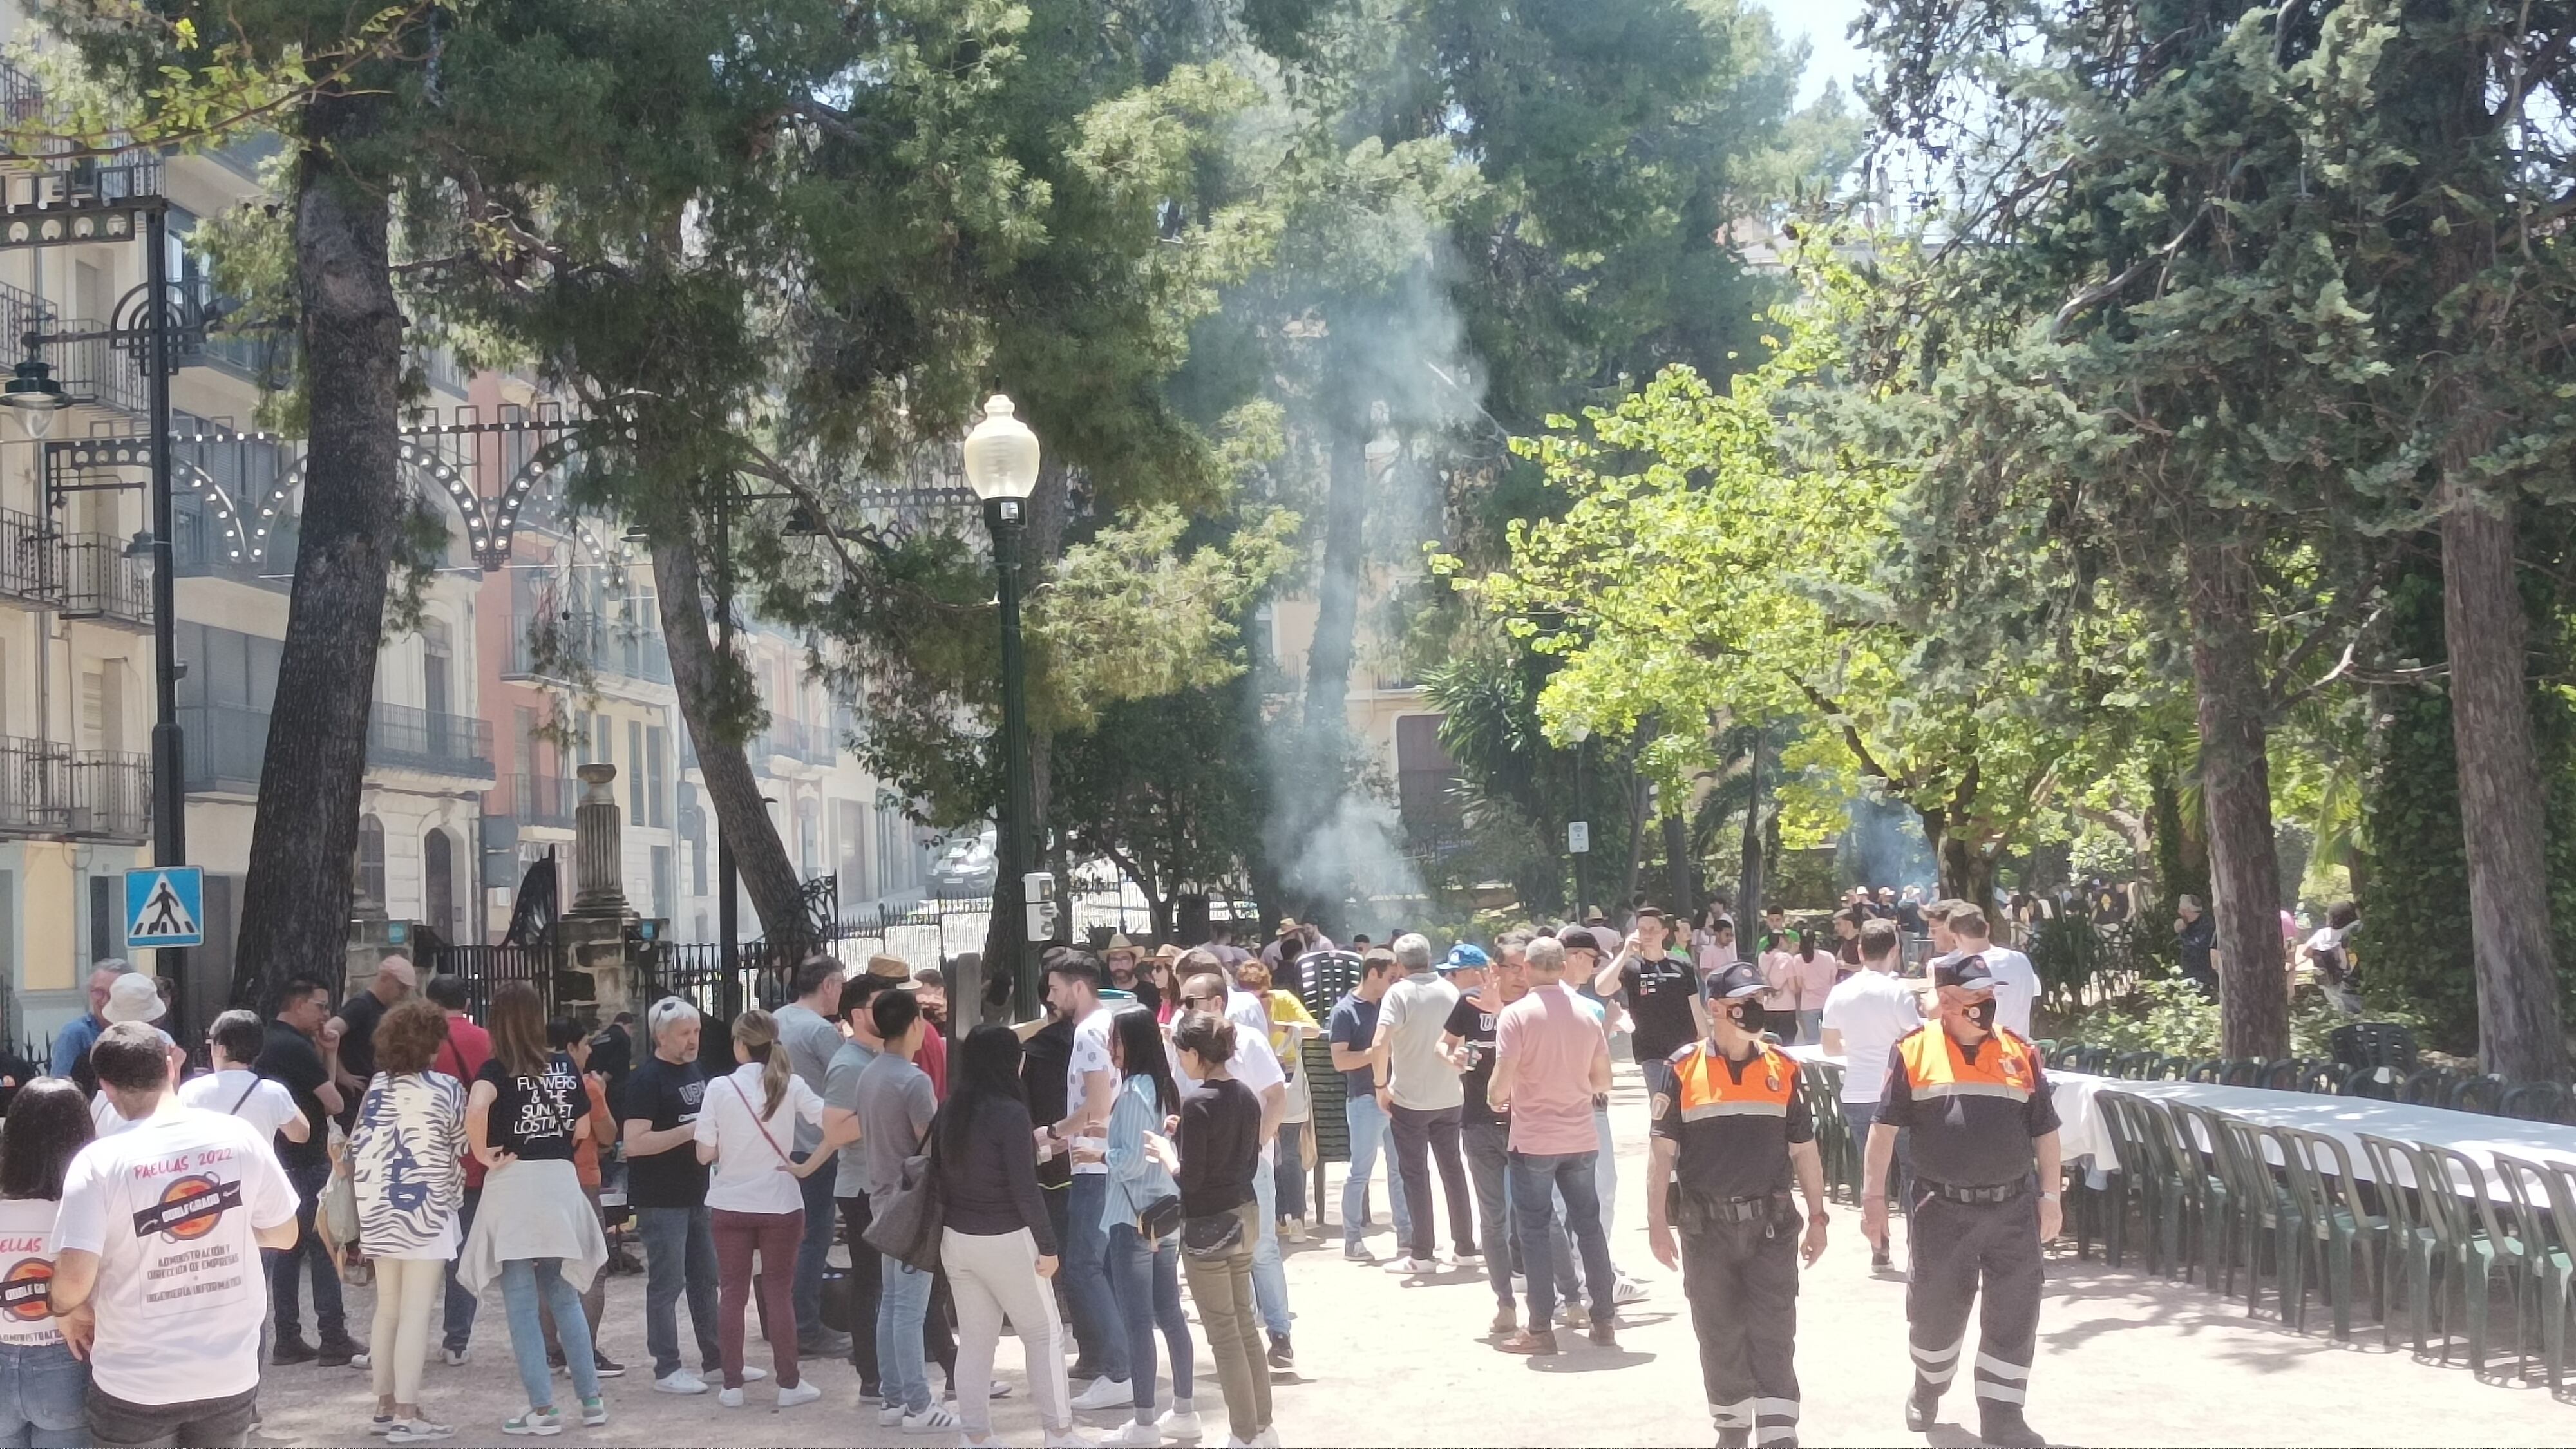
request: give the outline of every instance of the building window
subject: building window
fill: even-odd
[[[458,939],[455,917],[456,898],[454,860],[450,838],[444,829],[432,828],[423,836],[423,917],[426,924],[451,943]]]
[[[452,651],[450,631],[443,621],[432,619],[423,621],[421,629],[423,645],[423,708],[434,716],[451,713]]]
[[[649,812],[649,825],[658,828],[668,828],[668,731],[658,724],[646,730],[643,763],[646,782],[646,805]]]
[[[382,908],[386,900],[386,853],[385,836],[381,822],[371,814],[360,820],[356,876],[356,893],[359,901]]]
[[[651,846],[651,879],[652,899],[651,914],[667,919],[672,911],[672,882],[673,872],[672,847],[665,845]]]
[[[646,780],[641,765],[644,752],[644,727],[640,721],[629,720],[628,725],[628,738],[629,822],[638,825],[645,824],[647,817],[645,798]]]

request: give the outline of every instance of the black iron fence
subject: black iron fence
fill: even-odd
[[[146,558],[129,553],[128,540],[101,534],[75,534],[62,538],[62,605],[66,617],[104,618],[147,628],[153,621],[151,568]]]
[[[491,725],[483,719],[379,702],[371,707],[368,731],[368,758],[370,763],[487,780],[494,779]]]
[[[150,794],[148,758],[140,754],[75,750],[55,742],[0,737],[0,829],[140,842],[148,831]]]
[[[478,1021],[488,1021],[488,1009],[493,991],[507,982],[523,982],[535,987],[550,1018],[557,1000],[555,971],[561,952],[553,946],[465,945],[437,947],[426,954],[423,963],[432,974],[452,974],[462,979],[467,990],[470,1014]]]

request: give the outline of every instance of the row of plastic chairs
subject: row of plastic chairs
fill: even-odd
[[[2567,1086],[2553,1082],[2512,1083],[2499,1076],[2465,1074],[2433,1065],[2402,1074],[2389,1067],[2350,1065],[2330,1059],[2234,1059],[2169,1056],[2150,1051],[2117,1052],[2081,1044],[2042,1042],[2043,1056],[2049,1067],[2129,1080],[2169,1080],[2374,1098],[2542,1122],[2569,1123],[2576,1096]]]
[[[2310,1267],[2332,1310],[2335,1336],[2349,1338],[2357,1284],[2367,1288],[2386,1343],[2393,1346],[2398,1328],[2391,1301],[2403,1297],[2415,1351],[2426,1352],[2429,1329],[2447,1363],[2453,1339],[2464,1334],[2471,1369],[2486,1374],[2490,1280],[2502,1276],[2514,1311],[2517,1371],[2526,1375],[2537,1342],[2553,1393],[2562,1387],[2576,1255],[2576,1166],[2493,1154],[2494,1174],[2455,1148],[2359,1134],[2369,1173],[2361,1175],[2343,1139],[2295,1128],[2265,1126],[2201,1106],[2106,1090],[2096,1095],[2119,1161],[2088,1205],[2103,1227],[2107,1259],[2118,1267],[2132,1204],[2144,1229],[2148,1269],[2234,1296],[2238,1269],[2245,1270],[2248,1313],[2260,1309],[2267,1247],[2282,1316],[2296,1330],[2305,1331]]]

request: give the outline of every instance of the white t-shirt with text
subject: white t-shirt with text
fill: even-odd
[[[48,1306],[53,1260],[50,1242],[58,1209],[57,1202],[44,1199],[0,1199],[0,1343],[18,1347],[36,1347],[63,1342],[61,1331]]]
[[[52,1239],[52,1250],[97,1253],[96,1335],[91,1354],[92,1382],[105,1394],[142,1406],[176,1404],[241,1395],[259,1384],[259,1340],[269,1296],[255,1230],[294,1221],[298,1200],[265,1135],[243,1120],[171,1104],[125,1131],[82,1148],[70,1165]]]

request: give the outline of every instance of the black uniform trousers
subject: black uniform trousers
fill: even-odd
[[[1919,1181],[1913,1190],[1910,1281],[1906,1300],[1917,1395],[1936,1396],[1954,1381],[1962,1364],[1967,1321],[1973,1303],[1980,1308],[1980,1332],[1972,1379],[1981,1412],[2008,1408],[2016,1418],[2023,1406],[2033,1358],[2044,1275],[2044,1255],[2038,1232],[2037,1197],[2032,1191],[1997,1204],[1964,1204],[1941,1197]]]
[[[1756,1444],[1795,1438],[1800,1412],[1800,1391],[1794,1365],[1799,1231],[1794,1208],[1787,1216],[1733,1223],[1705,1221],[1685,1207],[1676,1213],[1685,1294],[1699,1348],[1703,1378],[1715,1428],[1750,1431]]]

